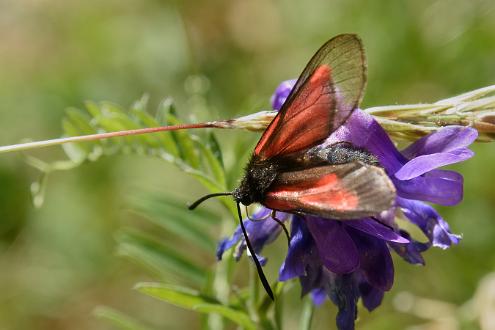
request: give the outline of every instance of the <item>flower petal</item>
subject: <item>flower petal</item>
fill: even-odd
[[[325,289],[323,288],[318,288],[311,291],[311,296],[313,303],[317,306],[318,306],[324,303],[327,297],[327,293]]]
[[[425,261],[421,254],[423,252],[427,250],[431,245],[430,243],[425,243],[419,242],[411,238],[409,234],[405,231],[401,231],[401,235],[408,238],[411,242],[407,244],[400,244],[389,242],[388,244],[398,255],[411,264],[425,265]]]
[[[368,283],[377,288],[384,291],[390,290],[393,284],[394,276],[394,267],[387,244],[382,240],[366,234],[351,227],[346,227],[347,230],[353,239],[360,253],[360,269]]]
[[[260,252],[265,245],[270,243],[274,241],[278,236],[281,232],[282,229],[280,225],[270,217],[269,217],[264,220],[254,221],[249,220],[244,222],[247,233],[251,243],[256,253]],[[270,214],[272,210],[263,207],[253,214],[252,219],[261,219]],[[282,221],[286,220],[288,216],[287,214],[281,212],[277,212],[277,218]]]
[[[279,84],[271,98],[271,102],[273,110],[280,110],[289,95],[293,88],[297,80],[293,79],[295,80],[286,80]]]
[[[238,243],[241,237],[240,227],[239,229],[235,231],[231,238],[225,238],[220,241],[217,247],[216,254],[217,259],[218,261],[222,260],[223,255],[225,251],[231,248],[236,244]]]
[[[453,244],[458,244],[461,238],[459,235],[452,234],[448,225],[444,220],[437,212],[434,208],[427,204],[419,201],[406,199],[398,197],[397,202],[406,217],[421,229],[429,239],[433,246],[436,246],[445,249],[449,247]]]
[[[243,220],[249,238],[254,250],[258,254],[262,250],[265,245],[271,243],[277,238],[281,231],[280,225],[270,217],[269,217],[264,220],[257,221]],[[228,238],[221,240],[217,248],[216,256],[218,260],[221,260],[223,254],[226,250],[231,248],[239,242],[240,242],[235,251],[234,256],[238,261],[246,249],[246,246],[242,232],[240,227],[238,226],[231,238]],[[273,211],[264,207],[260,207],[252,216],[253,219],[261,219],[269,215]],[[277,215],[280,221],[284,221],[288,218],[289,214],[278,212]],[[266,260],[260,256],[259,260]]]
[[[329,137],[322,145],[328,145],[344,141],[352,143],[354,146],[364,148],[376,156],[379,160],[382,166],[386,169],[388,173],[394,173],[400,169],[407,159],[401,155],[385,131],[372,116],[357,108],[348,120]]]
[[[433,154],[436,153],[451,152],[468,146],[476,140],[478,133],[476,129],[470,127],[458,126],[449,126],[443,128],[420,139],[401,152],[404,156],[410,159],[423,155]]]
[[[403,237],[388,227],[372,219],[365,219],[363,220],[354,220],[346,221],[345,225],[352,227],[358,230],[383,240],[400,243],[407,243],[410,241]]]
[[[354,271],[359,265],[359,256],[358,251],[353,241],[344,228],[341,222],[337,221],[307,216],[306,223],[315,243],[322,262],[327,269],[337,274],[345,274]]]
[[[440,167],[460,162],[471,158],[475,153],[467,148],[463,148],[447,152],[437,153],[419,156],[406,163],[400,170],[395,173],[395,177],[400,180],[407,180],[412,179],[432,170]]]
[[[409,199],[420,200],[447,206],[458,204],[463,199],[463,180],[462,175],[454,171],[440,170],[434,170],[410,180],[403,181],[395,179],[393,181],[397,190],[398,196]]]
[[[332,284],[329,295],[332,301],[337,305],[339,310],[336,321],[338,330],[354,330],[354,322],[357,316],[357,301],[359,297],[359,292],[353,276],[349,274],[337,276]]]
[[[313,239],[306,226],[304,220],[298,216],[294,216],[292,220],[290,246],[286,258],[279,271],[279,281],[285,281],[297,277],[305,275],[307,266],[310,263],[319,262],[319,257]]]
[[[363,304],[367,310],[371,312],[373,310],[378,307],[381,303],[383,299],[384,295],[384,291],[374,287],[365,281],[362,281],[358,286],[360,294],[361,295]]]
[[[309,265],[307,269],[307,274],[299,277],[300,282],[301,286],[301,297],[302,297],[316,289],[325,289],[325,283],[324,283],[327,279],[324,272],[324,267],[320,264],[319,266],[313,265]]]

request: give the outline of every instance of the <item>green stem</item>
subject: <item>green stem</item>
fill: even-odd
[[[170,126],[152,127],[139,129],[110,132],[86,135],[61,138],[39,141],[29,142],[5,146],[0,147],[0,153],[6,153],[16,151],[21,151],[65,144],[69,143],[99,140],[117,137],[136,135],[151,133],[188,129],[203,128],[229,128],[227,121],[214,121],[216,122],[211,122],[192,124],[182,124]]]
[[[249,303],[250,313],[252,317],[255,321],[259,321],[259,315],[257,307],[257,303],[259,299],[259,281],[257,273],[255,269],[256,268],[251,266],[253,265],[248,265],[249,267],[249,278],[250,296]]]
[[[277,300],[274,304],[274,317],[275,325],[277,330],[282,330],[283,328],[283,311],[284,301],[281,294],[277,294]]]
[[[307,330],[311,329],[311,327],[314,311],[314,307],[313,302],[312,302],[310,297],[305,297],[301,314],[299,326],[299,330]]]

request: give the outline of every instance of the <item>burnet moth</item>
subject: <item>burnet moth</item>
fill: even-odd
[[[381,212],[393,206],[396,194],[394,185],[379,164],[378,160],[370,153],[349,143],[340,143],[329,145],[321,144],[327,137],[345,123],[355,109],[359,106],[366,84],[366,62],[362,41],[355,34],[343,34],[335,37],[325,43],[311,59],[303,71],[283,106],[262,135],[247,166],[239,187],[230,192],[206,195],[189,206],[191,210],[210,197],[232,195],[237,207],[240,224],[248,250],[254,260],[259,276],[268,295],[273,299],[273,294],[250,242],[242,220],[240,204],[247,205],[259,203],[273,210],[290,213],[314,215],[336,220],[345,220],[376,216]],[[276,213],[271,215],[276,221]]]
[[[381,167],[377,159],[370,153],[349,143],[327,145],[321,143],[346,122],[361,101],[366,83],[366,60],[361,40],[355,34],[344,34],[335,37],[325,43],[309,61],[282,107],[262,135],[247,166],[239,187],[230,192],[223,192],[206,195],[189,206],[192,210],[208,198],[231,195],[236,203],[241,228],[245,238],[247,249],[253,258],[261,281],[269,296],[273,299],[273,294],[250,242],[242,220],[240,205],[261,204],[273,210],[272,219],[283,225],[276,217],[277,211],[295,214],[312,215],[341,221],[370,217],[376,220],[378,214],[392,207],[396,196],[394,185]],[[229,128],[229,120],[192,124],[183,124],[95,134],[32,142],[0,147],[0,152],[18,151],[67,143],[97,140],[120,136],[199,128]]]

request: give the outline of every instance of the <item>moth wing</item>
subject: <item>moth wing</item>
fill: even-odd
[[[292,91],[281,109],[265,131],[255,148],[254,155],[262,160],[277,156],[289,154],[312,146],[323,140],[344,123],[361,101],[366,83],[366,61],[362,43],[358,36],[351,34],[345,34],[334,37],[324,44],[316,53],[309,62],[298,79]]]
[[[395,187],[383,169],[376,166],[369,165],[359,162],[354,162],[345,164],[321,166],[300,170],[281,173],[267,191],[263,203],[267,207],[276,210],[295,213],[299,212],[321,216],[327,218],[339,220],[356,219],[375,215],[393,206],[396,195]]]

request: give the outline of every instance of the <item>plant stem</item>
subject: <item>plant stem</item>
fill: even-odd
[[[453,125],[473,126],[481,133],[478,140],[491,141],[495,140],[495,124],[492,120],[495,116],[495,94],[495,84],[430,104],[417,104],[382,106],[365,109],[364,111],[374,116],[391,135],[404,138],[415,138],[423,136],[444,126]],[[277,111],[261,111],[253,114],[229,120],[224,120],[193,124],[185,124],[137,129],[77,136],[30,142],[0,147],[0,153],[4,153],[60,145],[67,143],[98,140],[116,137],[186,129],[205,128],[244,129],[258,131],[264,130],[276,115]]]
[[[311,327],[314,311],[314,307],[313,303],[310,298],[311,297],[306,297],[304,298],[303,307],[301,313],[299,326],[299,330],[307,330],[311,329]]]
[[[188,129],[203,128],[229,128],[229,121],[214,121],[203,123],[174,125],[170,126],[152,127],[139,129],[119,131],[94,134],[78,136],[59,138],[41,141],[28,142],[19,144],[4,146],[0,147],[0,153],[4,153],[16,151],[21,151],[45,147],[60,145],[68,143],[80,142],[106,139],[116,137],[136,135],[151,133]]]
[[[259,281],[257,273],[252,265],[249,265],[249,276],[250,298],[249,303],[251,318],[258,322],[260,317],[258,312],[257,305],[259,298]]]

